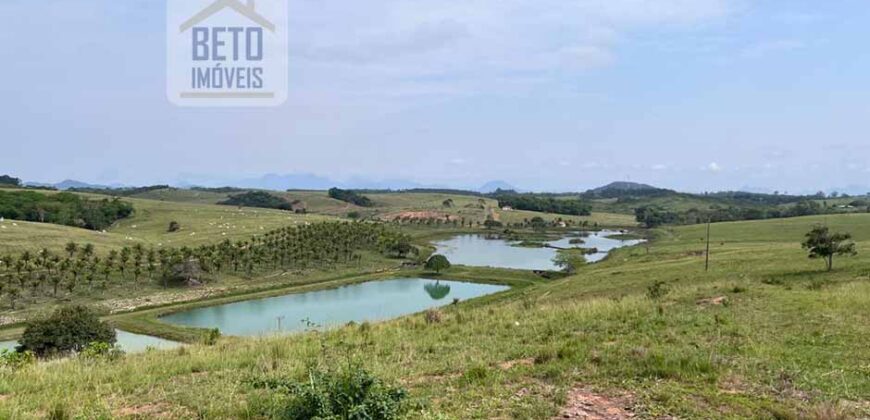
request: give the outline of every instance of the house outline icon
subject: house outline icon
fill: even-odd
[[[269,31],[274,33],[276,29],[274,24],[255,11],[255,0],[247,0],[247,5],[241,3],[240,0],[216,0],[216,1],[183,23],[180,27],[180,33],[186,32],[194,26],[206,20],[217,13],[227,8],[231,9]]]

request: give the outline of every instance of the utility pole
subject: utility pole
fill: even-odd
[[[706,230],[706,241],[705,264],[705,272],[709,272],[710,249],[710,236],[711,224],[711,220],[709,217]]]

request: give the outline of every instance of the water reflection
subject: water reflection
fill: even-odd
[[[434,282],[436,283],[430,283],[424,286],[425,290],[433,300],[439,300],[443,299],[449,295],[451,290],[450,286],[446,284],[441,285],[439,281]]]

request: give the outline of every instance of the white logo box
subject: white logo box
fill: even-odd
[[[173,103],[180,106],[278,106],[286,100],[288,87],[287,0],[167,0],[167,97]]]

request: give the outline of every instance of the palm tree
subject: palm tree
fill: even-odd
[[[38,295],[38,290],[46,280],[47,276],[45,272],[41,272],[31,281],[32,293],[33,297]]]
[[[84,245],[84,246],[81,253],[83,258],[87,259],[94,255],[95,251],[94,245],[90,243],[88,243]]]
[[[65,246],[65,250],[69,255],[70,258],[72,258],[78,250],[78,246],[79,245],[74,242],[68,242]]]
[[[129,262],[131,254],[131,250],[127,247],[123,247],[120,253],[119,262],[118,268],[121,274],[122,280],[125,274],[127,263]]]
[[[102,273],[104,276],[104,283],[108,284],[109,280],[109,277],[111,273],[112,269],[112,264],[108,259],[103,263],[102,268]]]
[[[46,248],[42,248],[39,253],[40,256],[42,261],[41,262],[42,266],[43,265],[44,267],[51,257],[51,255],[50,250]]]
[[[147,263],[147,267],[149,275],[149,281],[153,280],[153,274],[155,270],[156,266],[157,257],[156,253],[153,248],[148,250],[146,258]]]
[[[57,273],[59,274],[50,277],[49,280],[52,285],[53,289],[53,297],[57,297],[57,290],[62,281],[63,281],[64,275],[60,273]]]
[[[16,302],[20,296],[20,291],[18,288],[12,287],[7,291],[7,295],[10,301],[12,311],[16,309]]]

